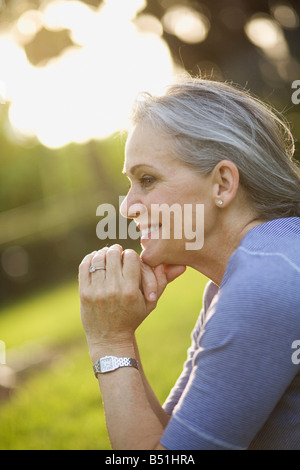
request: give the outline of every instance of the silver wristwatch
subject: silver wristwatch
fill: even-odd
[[[136,359],[125,357],[106,356],[101,358],[93,365],[93,367],[94,373],[97,379],[97,374],[101,373],[105,373],[113,371],[121,367],[134,367],[138,370],[138,362]]]

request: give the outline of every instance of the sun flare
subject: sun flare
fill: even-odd
[[[148,17],[148,26],[154,25],[153,31],[149,27],[142,30],[135,18],[137,14],[144,6],[144,0],[108,0],[97,9],[89,7],[77,1],[66,2],[59,0],[43,2],[38,11],[28,11],[22,15],[9,31],[0,32],[0,59],[2,66],[0,81],[1,100],[9,102],[9,121],[15,133],[25,137],[36,137],[44,145],[50,148],[58,148],[73,142],[84,143],[92,139],[106,138],[126,126],[132,103],[138,91],[160,92],[165,85],[171,81],[174,73],[174,66],[169,49],[160,34],[156,19]],[[39,66],[32,65],[27,58],[23,46],[41,26],[53,31],[68,29],[75,45],[67,48],[58,56]]]

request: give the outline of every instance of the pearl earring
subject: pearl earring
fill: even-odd
[[[221,205],[219,206],[223,205],[223,201],[222,200],[219,200],[217,201],[218,205]]]

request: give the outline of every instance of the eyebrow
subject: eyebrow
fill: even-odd
[[[128,173],[129,174],[134,175],[134,174],[138,168],[142,167],[155,168],[151,165],[145,164],[138,164],[131,167],[131,168]],[[127,175],[127,173],[124,168],[122,172],[125,175]]]

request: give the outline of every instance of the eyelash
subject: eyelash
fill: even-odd
[[[154,177],[145,175],[139,179],[140,185],[144,188],[146,188],[150,186],[154,183]]]
[[[155,179],[155,178],[151,176],[146,176],[146,175],[139,178],[139,183],[142,188],[146,189],[154,183]],[[129,182],[128,186],[128,190],[130,190],[132,186],[131,182]]]

